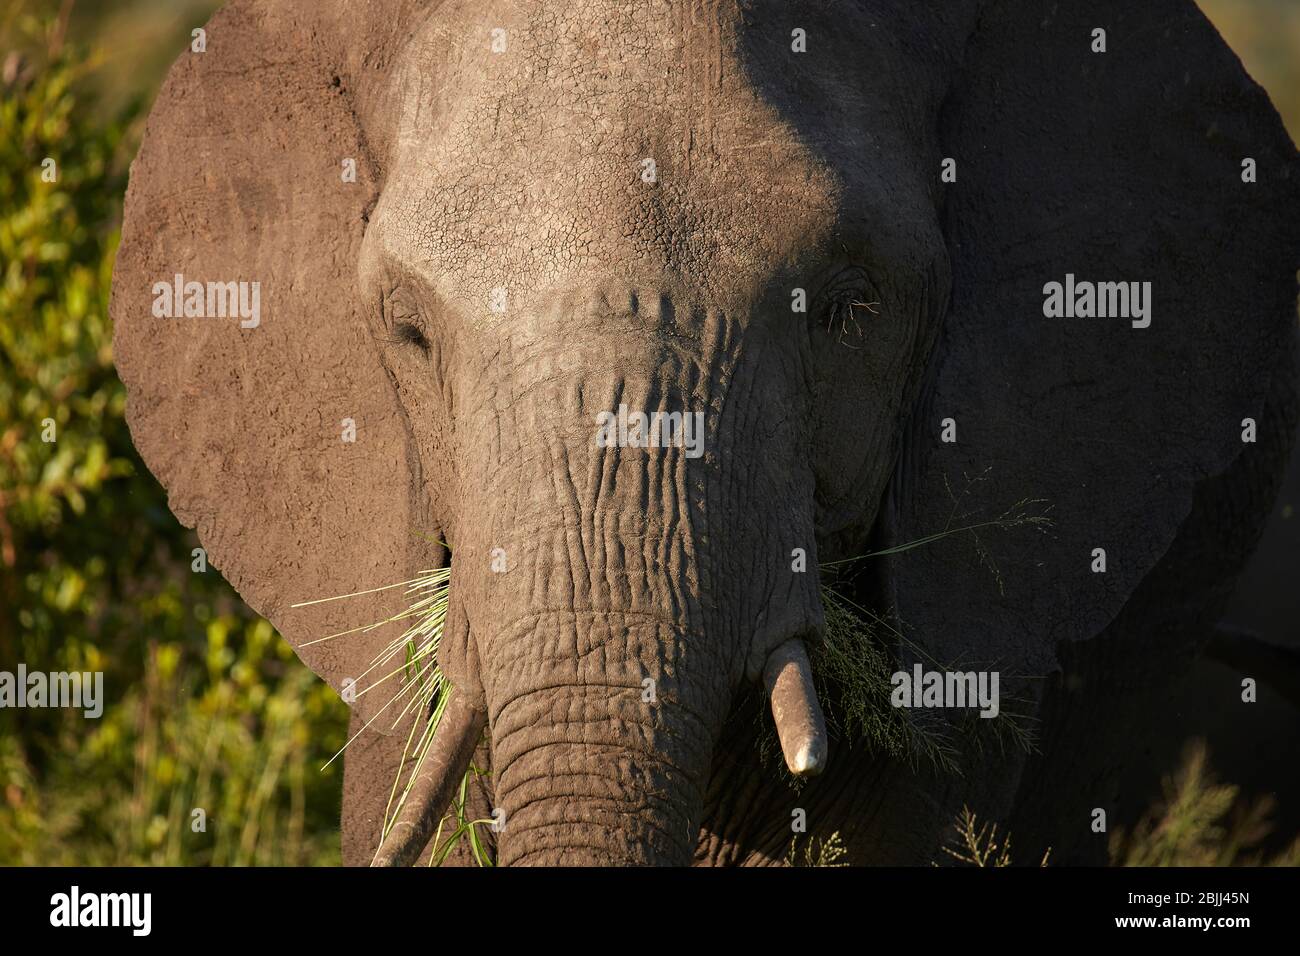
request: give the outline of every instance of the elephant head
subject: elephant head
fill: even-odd
[[[938,658],[978,657],[1027,674],[1052,671],[1060,647],[1103,631],[1173,542],[1200,484],[1248,453],[1240,422],[1264,416],[1294,338],[1297,156],[1265,98],[1190,2],[951,2],[929,8],[883,0],[850,3],[332,0],[288,4],[235,0],[208,24],[206,52],[182,55],[155,105],[132,176],[114,287],[115,348],[134,438],[181,520],[196,527],[212,562],[334,687],[359,676],[376,649],[369,636],[311,645],[322,634],[384,617],[383,595],[296,610],[295,601],[404,581],[451,545],[451,602],[439,660],[456,690],[431,763],[426,809],[436,816],[486,726],[504,863],[687,863],[694,853],[718,738],[737,695],[754,684],[768,687],[789,768],[808,775],[832,764],[804,652],[824,630],[817,565],[944,529],[954,510],[1040,498],[1054,507],[1055,533],[1003,546],[1000,588],[990,585],[970,542],[950,542],[891,562],[878,594]],[[258,282],[255,319],[159,313],[157,286]],[[1135,284],[1129,308],[1051,311],[1044,288],[1078,282]],[[397,859],[428,837],[416,821]],[[1108,552],[1106,574],[1091,571],[1094,548]],[[382,695],[361,695],[355,707],[373,713]]]

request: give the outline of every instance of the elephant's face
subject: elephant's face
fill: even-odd
[[[568,435],[587,452],[596,447],[595,413],[615,410],[706,412],[706,455],[689,463],[691,477],[720,473],[728,458],[745,459],[743,489],[763,495],[754,511],[785,527],[783,539],[811,548],[814,510],[819,530],[835,533],[868,525],[895,455],[896,439],[946,304],[949,278],[933,171],[940,88],[935,78],[918,78],[923,101],[902,112],[890,99],[862,97],[860,72],[836,65],[869,55],[875,68],[898,75],[909,69],[902,56],[872,38],[868,16],[846,15],[827,49],[793,82],[788,32],[749,30],[739,8],[728,6],[697,24],[670,8],[601,4],[544,6],[521,17],[508,3],[468,13],[454,3],[406,45],[393,71],[389,107],[397,118],[385,183],[367,228],[359,272],[373,330],[397,386],[446,521],[456,523],[463,504],[510,476],[502,445],[482,441],[523,398],[552,417],[520,423],[519,445],[540,448]],[[503,53],[481,56],[481,38],[502,30]],[[619,461],[651,464],[663,454],[618,454]],[[449,40],[448,20],[466,25]],[[447,459],[466,463],[454,475]]]
[[[823,629],[817,563],[862,552],[870,534],[891,544],[943,530],[965,513],[1040,497],[1058,509],[1061,535],[1002,555],[1003,588],[988,585],[984,541],[891,568],[884,596],[940,658],[993,660],[1031,674],[1052,667],[1057,643],[1091,636],[1114,616],[1178,530],[1196,480],[1219,472],[1241,452],[1227,424],[1261,402],[1268,386],[1241,371],[1281,351],[1295,235],[1265,214],[1295,182],[1233,194],[1238,145],[1212,140],[1186,111],[1154,128],[1141,97],[1184,95],[1183,67],[1119,51],[1094,75],[1087,17],[1048,5],[953,3],[937,14],[890,3],[429,3],[395,0],[295,10],[237,2],[209,28],[245,67],[187,61],[173,72],[134,174],[114,307],[135,436],[182,518],[198,525],[215,564],[297,644],[365,617],[290,610],[292,600],[404,580],[432,557],[416,534],[442,535],[453,548],[451,606],[440,658],[466,708],[488,723],[502,862],[687,862],[694,851],[715,742],[739,690],[766,681],[792,769],[818,770],[825,759],[802,647]],[[144,325],[136,282],[186,271],[201,279],[261,279],[266,317],[259,329]],[[1104,281],[1156,280],[1159,315],[1145,337],[1127,322],[1045,319],[1041,288],[1069,272]],[[1216,91],[1240,73],[1202,21],[1174,0],[1152,14],[1106,3],[1113,32],[1180,29]],[[1295,151],[1245,88],[1216,107],[1245,150],[1289,172]],[[337,685],[363,671],[373,644],[300,648],[303,658]],[[1087,555],[1099,541],[1126,556],[1106,581],[1089,580]],[[1232,270],[1207,236],[1231,220],[1244,247]],[[1207,349],[1236,355],[1227,381],[1200,362]],[[1262,319],[1246,331],[1222,318],[1252,302]],[[993,472],[992,492],[975,501],[961,481]],[[956,444],[936,440],[944,418],[960,428]],[[357,442],[338,442],[339,420],[357,424]],[[206,112],[187,108],[193,88],[212,98]],[[352,159],[360,181],[339,181],[338,163]],[[166,216],[180,194],[192,215]]]
[[[406,48],[393,75],[398,131],[385,184],[366,231],[359,271],[373,334],[395,385],[439,522],[454,551],[453,601],[469,626],[444,644],[444,667],[459,686],[482,682],[493,744],[497,802],[512,821],[502,842],[506,861],[532,849],[560,852],[559,827],[590,821],[579,842],[610,859],[687,859],[713,742],[736,688],[758,679],[770,652],[790,639],[816,637],[822,625],[815,557],[826,520],[865,530],[892,469],[898,435],[946,298],[945,250],[926,183],[895,171],[921,165],[886,105],[825,114],[808,103],[849,103],[853,75],[830,71],[799,90],[759,89],[753,72],[791,57],[789,35],[770,31],[747,49],[738,7],[704,24],[680,23],[666,6],[651,16],[618,4],[530,8],[526,22],[499,8],[465,16],[483,27],[446,41],[439,17]],[[676,447],[607,447],[598,423],[623,409],[699,423]],[[517,47],[435,85],[440,63],[479,59],[480,38],[500,22]],[[617,824],[620,810],[650,806],[641,828]],[[851,22],[841,44],[862,46],[868,38]],[[851,417],[856,423],[852,443],[829,431]],[[663,805],[647,801],[647,780],[672,797]],[[559,765],[572,774],[561,788],[545,772]],[[657,685],[654,705],[641,700],[646,677]]]

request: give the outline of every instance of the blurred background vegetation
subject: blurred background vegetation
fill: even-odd
[[[124,389],[114,372],[107,307],[127,167],[140,137],[140,119],[167,66],[214,5],[210,3],[0,4],[0,485],[0,669],[13,671],[18,660],[43,671],[105,671],[103,718],[87,721],[77,709],[0,709],[0,864],[337,864],[340,765],[320,768],[343,742],[347,708],[303,666],[269,624],[247,609],[216,571],[190,569],[197,538],[169,513],[164,492],[138,460],[124,421]],[[57,183],[42,182],[42,160],[57,161]],[[57,442],[41,440],[45,419],[53,419]],[[89,58],[81,36],[94,42]]]
[[[165,494],[136,456],[123,418],[124,391],[114,372],[107,307],[126,172],[140,137],[142,120],[167,68],[219,3],[215,0],[0,0],[0,670],[14,670],[18,661],[44,671],[104,670],[106,706],[101,720],[85,720],[80,711],[0,709],[0,864],[337,865],[340,764],[320,769],[345,739],[346,707],[301,664],[269,624],[248,610],[216,571],[193,572],[190,552],[199,542],[171,516]],[[1255,862],[1268,830],[1268,808],[1213,780],[1203,749],[1194,749],[1152,809],[1112,840],[1115,862]],[[1300,129],[1300,4],[1292,0],[1201,0],[1202,6],[1271,95],[1295,137]],[[41,181],[46,157],[57,162],[57,182]],[[45,419],[54,419],[57,442],[41,440]],[[1294,844],[1273,861],[1297,862]],[[197,829],[195,809],[206,814],[205,829]]]

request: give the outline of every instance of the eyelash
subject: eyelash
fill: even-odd
[[[428,356],[431,346],[423,332],[414,324],[404,321],[398,323],[394,329],[392,340],[398,346],[413,345],[419,348],[424,354]]]
[[[855,332],[858,339],[864,338],[864,334],[856,312],[859,308],[872,315],[879,315],[880,301],[869,300],[865,295],[850,292],[838,294],[829,306],[826,323],[827,331],[837,335],[837,341],[849,348],[857,348],[845,342],[845,336],[851,332]],[[836,329],[836,319],[840,328]]]

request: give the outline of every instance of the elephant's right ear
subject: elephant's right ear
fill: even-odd
[[[1099,635],[1169,549],[1190,511],[1197,487],[1244,459],[1245,472],[1264,475],[1290,441],[1281,424],[1295,371],[1296,271],[1300,258],[1300,168],[1294,148],[1266,96],[1190,0],[993,0],[983,4],[942,116],[940,155],[956,160],[956,179],[944,184],[944,223],[953,275],[951,302],[930,385],[912,423],[916,440],[904,465],[896,534],[904,542],[962,523],[962,510],[989,519],[1024,499],[1044,500],[1056,525],[1047,536],[1026,528],[997,540],[964,536],[901,556],[896,571],[898,608],[938,660],[988,660],[1025,675],[1054,671],[1058,645]],[[1263,476],[1225,504],[1236,527],[1267,511],[1268,502],[1242,500],[1270,486]],[[1201,559],[1230,573],[1231,557],[1206,553]],[[1188,607],[1209,596],[1190,593]]]
[[[357,254],[379,189],[377,159],[368,152],[379,138],[359,121],[386,72],[382,67],[405,35],[403,23],[421,4],[394,0],[379,17],[373,3],[303,3],[235,2],[219,12],[172,69],[149,119],[142,148],[132,168],[111,301],[116,365],[128,393],[127,420],[144,461],[168,491],[170,507],[185,525],[196,527],[211,564],[291,641],[302,660],[339,690],[352,678],[359,694],[380,674],[362,675],[387,633],[380,631],[303,646],[335,631],[383,620],[401,607],[400,590],[295,610],[291,604],[402,582],[430,555],[415,531],[432,532],[402,414],[364,317],[356,279]],[[363,714],[372,713],[391,696],[386,686],[357,699]]]

